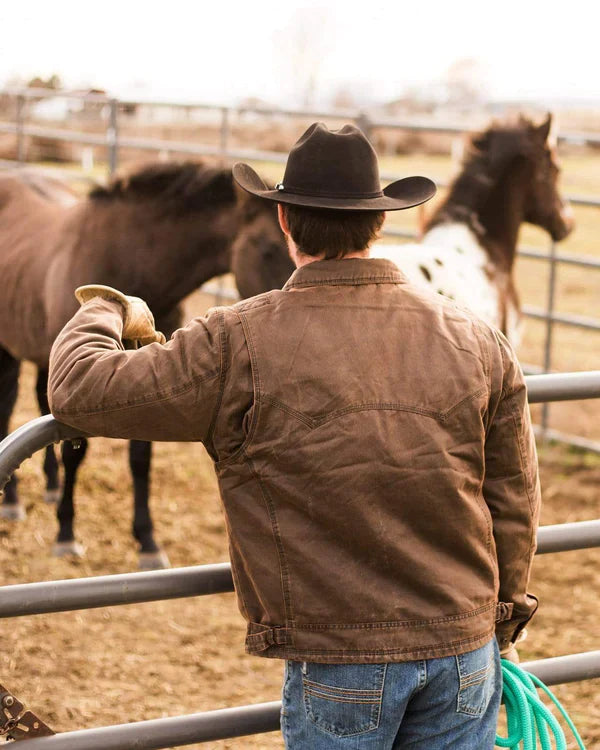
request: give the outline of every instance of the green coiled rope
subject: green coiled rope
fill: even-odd
[[[503,691],[502,700],[506,710],[508,737],[496,737],[496,746],[518,750],[537,750],[538,746],[543,750],[552,750],[551,735],[554,739],[556,750],[566,750],[567,746],[564,731],[556,718],[540,699],[535,686],[543,690],[556,706],[571,730],[581,750],[585,750],[583,743],[572,721],[560,703],[548,688],[534,675],[525,671],[515,663],[502,659]]]

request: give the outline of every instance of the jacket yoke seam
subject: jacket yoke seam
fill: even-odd
[[[398,411],[419,414],[441,422],[445,422],[451,413],[465,403],[481,395],[487,391],[487,387],[483,386],[471,393],[449,408],[443,411],[439,411],[416,406],[400,402],[370,402],[359,404],[354,404],[334,411],[321,417],[311,417],[296,409],[286,404],[276,397],[264,394],[261,399],[264,403],[268,403],[302,422],[311,429],[315,429],[349,413],[362,411],[377,410],[383,410]]]
[[[400,411],[420,414],[433,419],[443,421],[445,413],[397,402],[371,402],[359,404],[355,404],[336,410],[326,415],[315,418],[311,417],[288,405],[275,397],[265,394],[262,398],[263,402],[268,403],[302,422],[311,429],[315,429],[349,413],[373,410],[381,410]]]
[[[484,385],[475,391],[469,394],[443,412],[441,414],[441,419],[444,421],[449,417],[451,413],[460,407],[467,402],[482,395],[488,391],[487,386]]]

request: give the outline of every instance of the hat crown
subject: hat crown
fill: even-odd
[[[374,198],[382,195],[376,152],[363,132],[354,125],[346,125],[338,130],[329,130],[324,123],[314,123],[305,132],[296,143],[289,154],[281,188],[287,193],[292,193],[335,198]]]

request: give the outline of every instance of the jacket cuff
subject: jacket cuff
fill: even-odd
[[[516,606],[513,607],[514,616],[509,619],[502,621],[497,621],[496,626],[496,637],[500,651],[508,648],[517,642],[520,634],[532,618],[537,610],[539,605],[537,597],[527,593],[527,599],[529,606],[527,612],[523,613],[517,612]]]

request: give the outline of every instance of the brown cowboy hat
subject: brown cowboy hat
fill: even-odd
[[[236,163],[233,168],[233,177],[243,189],[262,198],[278,202],[317,208],[375,211],[386,211],[407,209],[421,204],[432,198],[436,191],[436,187],[432,180],[421,176],[408,177],[395,181],[382,190],[380,184],[377,156],[370,142],[360,129],[349,124],[336,131],[331,131],[322,123],[315,123],[310,126],[293,147],[289,154],[283,180],[270,190],[252,167],[243,163]]]

